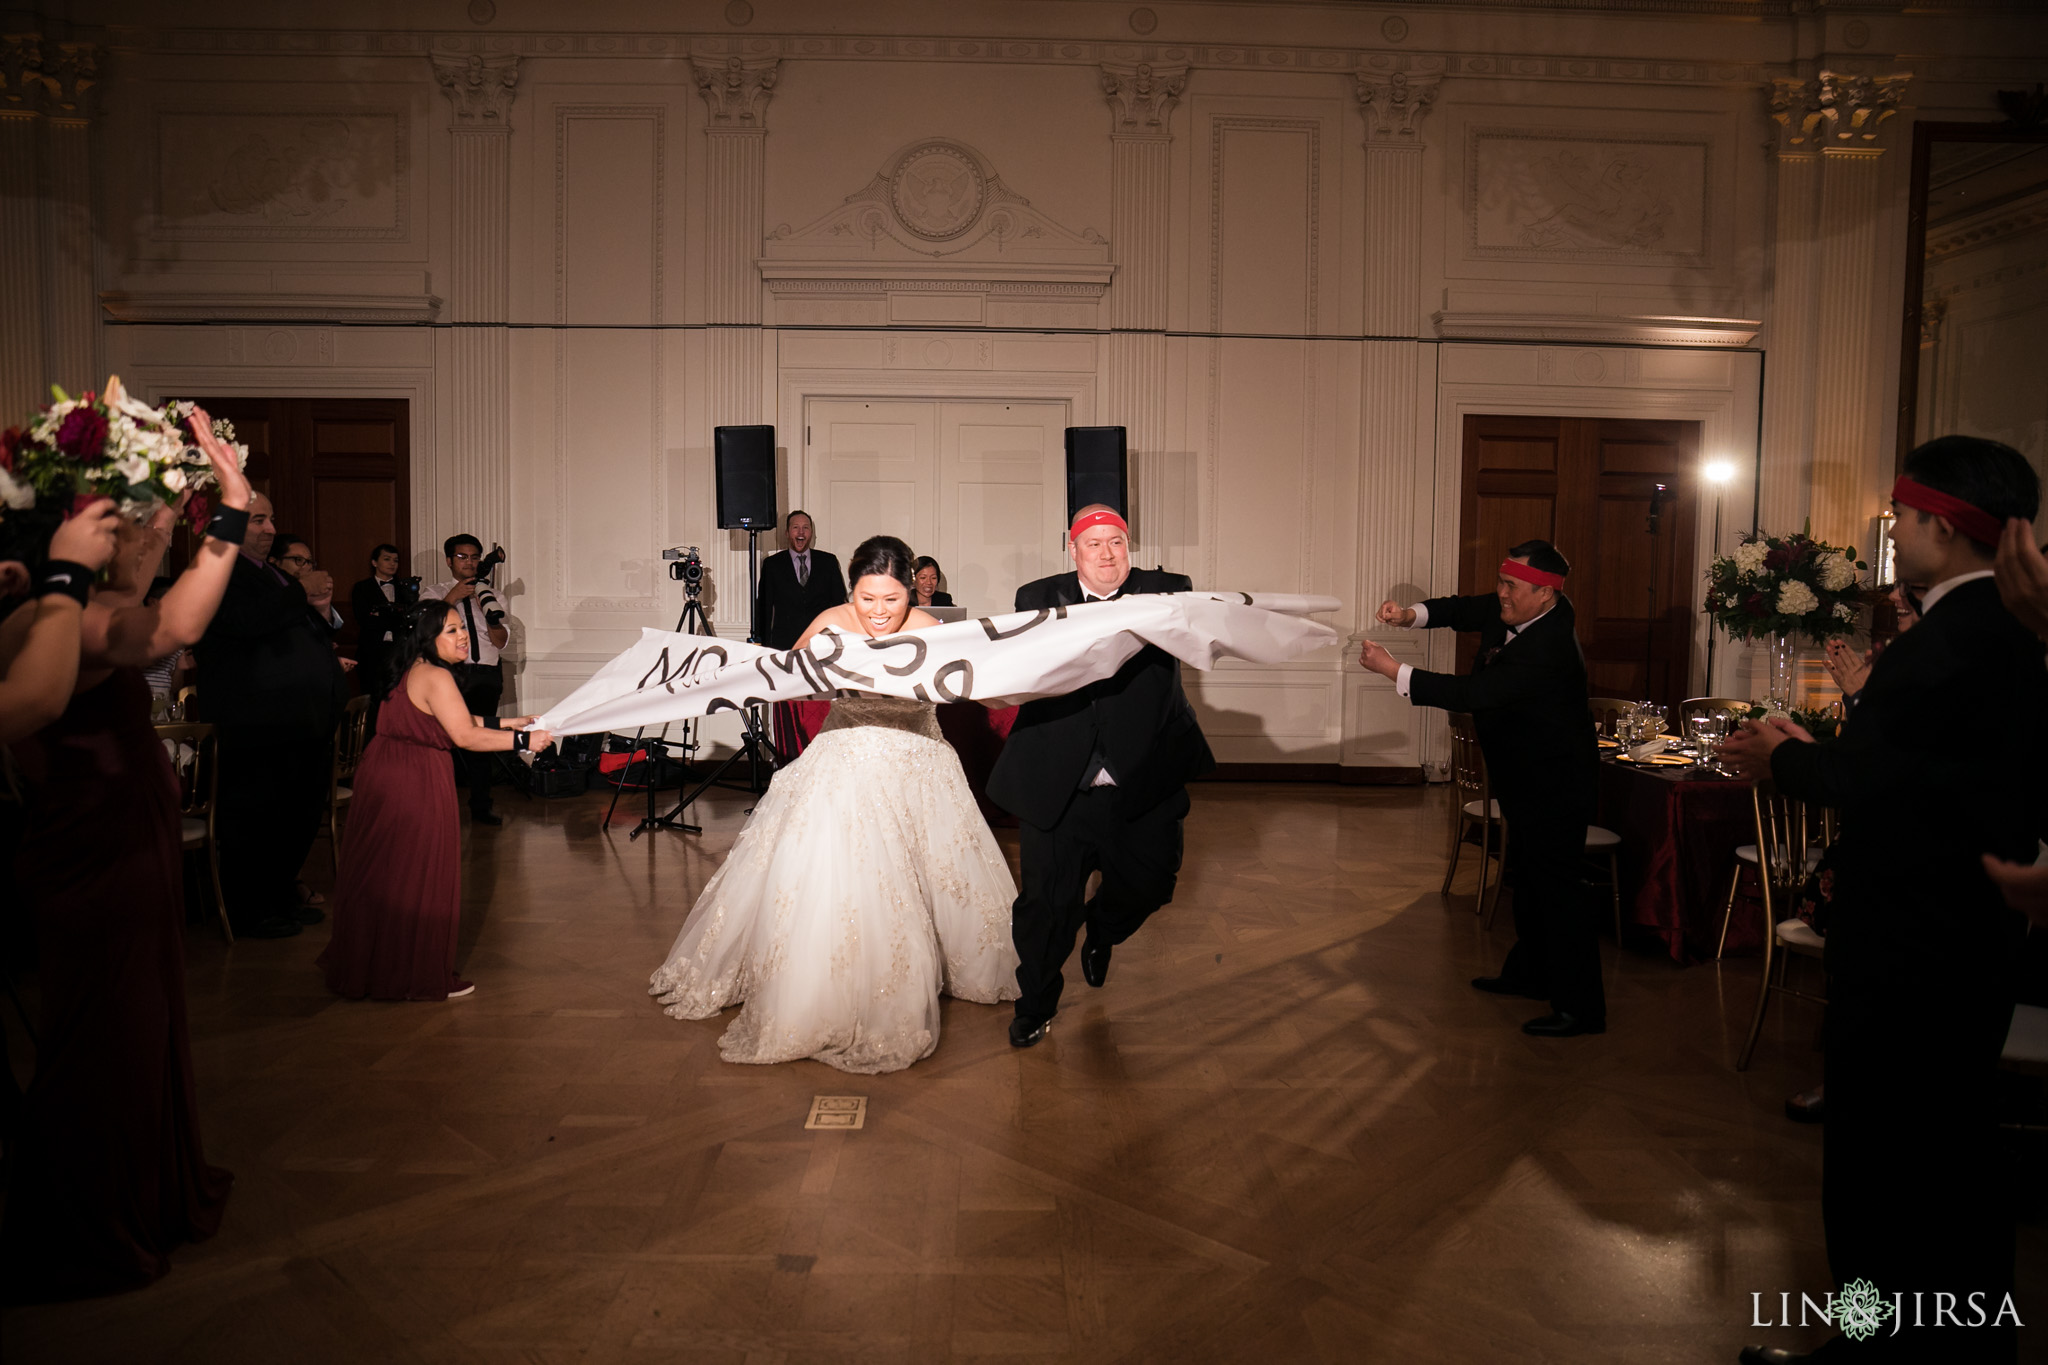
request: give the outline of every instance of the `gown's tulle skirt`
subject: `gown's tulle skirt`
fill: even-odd
[[[901,1070],[934,1051],[940,1031],[938,993],[987,1004],[1016,999],[1016,957],[1009,930],[1015,884],[948,744],[882,725],[825,731],[774,780],[723,865],[703,892],[650,988],[672,1018],[700,1020],[740,1002],[745,1007],[719,1041],[728,1062],[771,1063],[810,1057],[849,1073]]]

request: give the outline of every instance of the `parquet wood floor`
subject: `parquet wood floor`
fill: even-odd
[[[1179,900],[1116,954],[1106,989],[1088,990],[1072,963],[1067,1004],[1047,1044],[1020,1054],[1005,1043],[1007,1009],[947,1002],[938,1054],[903,1074],[855,1079],[810,1062],[756,1069],[721,1063],[714,1043],[725,1022],[676,1023],[651,1004],[644,983],[743,821],[743,796],[707,801],[705,836],[601,837],[603,799],[503,804],[505,828],[468,835],[463,965],[478,994],[442,1005],[345,1003],[327,996],[312,965],[327,932],[227,949],[195,929],[190,947],[193,1032],[209,1155],[238,1174],[224,1231],[141,1294],[11,1313],[0,1336],[6,1360],[591,1365],[601,1362],[1178,1361],[1727,1362],[1750,1339],[1751,1295],[1827,1288],[1818,1212],[1819,1134],[1782,1119],[1782,1098],[1817,1075],[1813,1014],[1782,1008],[1749,1074],[1731,1067],[1755,992],[1755,961],[1683,969],[1606,945],[1612,1029],[1605,1037],[1541,1043],[1515,1027],[1541,1007],[1472,992],[1509,942],[1506,914],[1490,937],[1472,912],[1471,873],[1442,901],[1443,790],[1208,784],[1197,789]],[[818,1094],[869,1097],[862,1131],[804,1131]]]

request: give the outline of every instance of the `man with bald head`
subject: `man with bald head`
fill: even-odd
[[[1013,1047],[1032,1047],[1046,1035],[1063,990],[1062,968],[1083,925],[1088,931],[1081,950],[1083,977],[1092,988],[1104,985],[1112,951],[1172,896],[1182,856],[1182,821],[1190,808],[1185,783],[1215,764],[1182,688],[1178,660],[1148,645],[1110,678],[1063,696],[1025,703],[987,784],[991,801],[1019,817],[1023,876],[1012,919],[1020,993],[1009,1035]],[[1097,503],[1078,510],[1068,531],[1075,571],[1026,583],[1016,594],[1015,610],[1088,610],[1087,604],[1134,594],[1192,591],[1184,575],[1130,567],[1130,528],[1114,509]],[[1084,894],[1090,873],[1100,871],[1102,882],[1092,900]]]
[[[296,880],[314,839],[330,779],[333,733],[346,699],[347,686],[331,645],[333,580],[315,568],[294,579],[269,559],[278,530],[270,499],[259,493],[251,498],[247,533],[219,609],[196,648],[198,707],[219,735],[218,820],[222,890],[236,935],[268,939],[288,936],[323,918],[320,910],[299,906]]]

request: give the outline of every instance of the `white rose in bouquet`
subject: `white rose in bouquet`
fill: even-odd
[[[36,501],[34,489],[25,482],[16,480],[8,470],[0,467],[0,504],[11,510],[26,510],[33,507]]]
[[[1818,567],[1822,587],[1831,592],[1839,592],[1849,587],[1856,581],[1857,573],[1853,563],[1846,554],[1833,554],[1823,558]]]
[[[1810,587],[1803,582],[1793,579],[1781,584],[1774,609],[1781,615],[1803,616],[1819,608],[1819,599]]]
[[[1737,545],[1732,557],[1739,571],[1744,574],[1753,574],[1762,570],[1769,551],[1765,543],[1761,539]]]
[[[1853,622],[1856,618],[1856,609],[1850,602],[1837,603],[1834,609],[1834,614],[1838,620],[1845,622]]]

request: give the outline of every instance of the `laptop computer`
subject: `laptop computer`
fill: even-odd
[[[968,613],[965,607],[955,606],[932,606],[920,608],[942,623],[951,623],[967,619]]]

